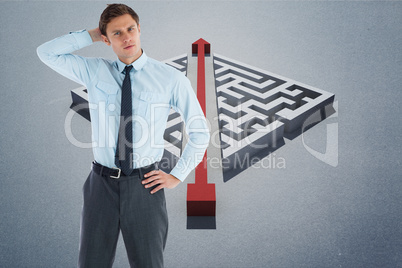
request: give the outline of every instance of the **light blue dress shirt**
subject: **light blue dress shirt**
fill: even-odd
[[[150,58],[144,53],[132,64],[133,68],[130,73],[133,94],[133,167],[137,168],[145,166],[160,160],[163,155],[165,143],[163,137],[169,112],[171,107],[181,114],[186,126],[186,131],[189,138],[180,158],[170,174],[183,181],[188,175],[201,161],[209,142],[210,136],[205,117],[189,81],[183,74],[174,68]],[[88,91],[92,133],[92,146],[95,161],[107,167],[115,167],[115,153],[120,122],[121,88],[123,81],[125,64],[119,60],[113,61],[101,58],[85,58],[71,53],[94,43],[86,29],[65,35],[48,42],[38,47],[37,52],[40,59],[51,68],[66,77],[85,86]]]

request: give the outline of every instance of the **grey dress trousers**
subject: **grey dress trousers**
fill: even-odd
[[[154,194],[150,194],[151,188],[146,189],[141,183],[146,173],[157,168],[156,164],[143,168],[137,169],[129,176],[122,176],[118,179],[114,179],[108,176],[101,176],[92,170],[89,175],[83,187],[84,200],[82,212],[78,268],[95,268],[112,267],[115,255],[120,229],[122,234],[129,261],[131,267],[143,268],[154,267],[163,268],[163,251],[166,243],[168,230],[168,221],[164,191],[163,189]]]

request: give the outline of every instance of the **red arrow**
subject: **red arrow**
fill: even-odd
[[[210,53],[210,44],[203,39],[201,38],[192,44],[192,54],[198,54],[197,78],[197,97],[205,116],[206,116],[206,100],[205,77],[205,53]],[[195,180],[196,184],[200,183],[205,184],[207,183],[206,153],[205,152],[203,159],[200,164],[196,167],[195,172]]]
[[[197,78],[197,97],[200,103],[200,104],[205,116],[206,116],[206,109],[205,88],[205,53],[209,54],[210,52],[210,44],[203,39],[201,37],[200,39],[193,43],[192,46],[192,53],[194,54],[198,54]]]
[[[195,184],[187,184],[187,216],[215,216],[216,204],[215,184],[208,184],[207,173],[207,159],[206,161],[207,152],[205,152],[203,159],[199,165],[195,168]],[[197,97],[205,116],[206,116],[206,105],[205,74],[205,54],[210,54],[210,44],[201,38],[192,44],[192,54],[198,54],[197,77]]]

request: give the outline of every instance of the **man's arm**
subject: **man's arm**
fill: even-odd
[[[189,174],[202,160],[209,144],[210,136],[210,132],[207,124],[206,119],[195,93],[188,78],[181,73],[178,72],[174,89],[172,104],[173,108],[181,114],[185,124],[185,130],[188,135],[188,142],[184,148],[181,156],[176,165],[169,174],[171,174],[182,181],[184,181]]]
[[[201,108],[197,98],[191,86],[190,82],[185,76],[180,73],[177,73],[173,92],[172,103],[173,108],[180,113],[186,125],[186,131],[189,137],[188,143],[186,145],[181,156],[176,165],[168,175],[162,171],[153,171],[146,174],[147,179],[142,182],[146,188],[158,185],[151,193],[154,193],[163,188],[173,188],[186,178],[188,175],[202,160],[209,143],[210,135],[205,116]]]
[[[172,101],[173,108],[180,113],[186,124],[186,131],[189,136],[189,140],[184,149],[181,157],[176,165],[172,170],[170,174],[168,174],[161,170],[154,170],[144,175],[145,178],[142,183],[146,189],[157,185],[150,193],[153,194],[164,188],[173,189],[181,182],[185,180],[187,176],[196,166],[202,159],[196,156],[199,155],[204,154],[209,142],[209,130],[206,123],[205,117],[203,113],[189,81],[184,75],[179,74],[174,87]],[[201,124],[198,124],[198,129],[190,127],[191,122],[191,118],[196,119],[194,122],[201,120]],[[193,143],[201,140],[201,147],[195,148]],[[196,132],[201,130],[201,133]]]
[[[94,29],[89,31],[84,30],[76,32],[72,32],[69,34],[54,39],[43,44],[37,48],[37,53],[41,61],[60,74],[78,83],[85,85],[89,83],[95,77],[95,73],[99,64],[99,60],[94,58],[90,60],[83,57],[71,54],[73,52],[82,48],[90,45],[97,41],[101,41],[101,37],[98,35],[98,29]]]

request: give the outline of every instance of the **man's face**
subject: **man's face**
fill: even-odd
[[[113,50],[120,60],[121,61],[126,64],[130,64],[139,58],[142,54],[140,38],[140,25],[137,25],[136,21],[128,14],[126,14],[121,16],[114,18],[107,24],[106,31],[107,36],[102,35],[102,39],[107,45],[111,46]]]

